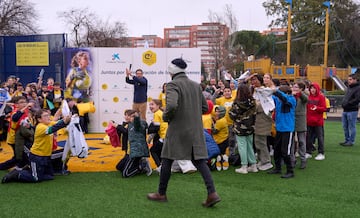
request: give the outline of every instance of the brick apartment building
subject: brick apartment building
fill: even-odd
[[[224,54],[223,46],[229,35],[229,28],[225,25],[218,23],[203,23],[200,25],[178,26],[171,28],[164,28],[164,37],[163,39],[155,35],[144,35],[141,37],[130,37],[129,39],[130,47],[145,47],[145,45],[149,47],[156,48],[160,48],[164,47],[171,48],[192,48],[197,47],[201,49],[201,60],[206,73],[212,74],[215,72],[216,64],[216,60],[219,60]]]
[[[204,67],[205,71],[210,74],[214,73],[216,68],[216,63],[224,54],[224,44],[227,39],[229,35],[229,29],[226,25],[218,23],[203,23],[200,25],[178,26],[171,28],[164,28],[164,47],[177,48],[189,48],[196,47],[201,49],[201,60]]]

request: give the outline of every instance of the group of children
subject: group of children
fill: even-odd
[[[6,141],[12,148],[14,152],[14,156],[10,159],[0,164],[0,169],[3,170],[14,168],[2,178],[2,183],[6,183],[15,181],[24,182],[38,182],[46,180],[50,180],[54,178],[53,161],[51,157],[54,150],[56,150],[56,132],[60,129],[65,127],[70,121],[72,115],[63,116],[61,120],[61,110],[59,110],[51,117],[51,111],[47,109],[40,109],[36,110],[32,109],[33,103],[29,103],[24,96],[13,97],[12,110],[10,114],[9,129],[7,133]]]
[[[231,80],[228,86],[227,82],[222,82],[223,86],[203,86],[204,95],[207,99],[210,110],[202,116],[204,131],[211,136],[211,140],[219,147],[216,153],[209,157],[208,161],[210,169],[227,170],[230,164],[236,166],[240,164],[240,168],[235,169],[236,173],[246,174],[250,172],[266,171],[270,174],[280,174],[282,165],[286,164],[286,173],[280,177],[285,178],[294,178],[294,169],[297,163],[296,155],[300,156],[299,169],[305,169],[307,160],[314,150],[315,141],[318,141],[318,154],[314,159],[319,160],[324,160],[324,133],[323,126],[324,122],[323,113],[327,111],[326,98],[321,92],[318,84],[312,83],[307,86],[301,81],[291,84],[275,84],[270,74],[260,75],[254,74],[237,84]],[[117,169],[121,171],[123,176],[127,177],[141,173],[150,174],[151,170],[148,160],[150,153],[156,165],[156,170],[160,172],[161,162],[161,151],[167,128],[167,123],[162,120],[162,109],[165,105],[165,86],[164,91],[160,94],[159,99],[152,99],[149,103],[149,109],[155,115],[149,126],[138,118],[136,111],[130,110],[125,110],[125,122],[121,125],[111,121],[116,128],[119,136],[122,140],[122,146],[126,153],[125,157],[117,164]],[[142,140],[132,141],[129,126],[139,126],[139,122],[143,124],[139,130],[135,128],[130,130],[141,131]],[[142,149],[147,150],[150,143],[150,152],[145,152],[135,158],[131,153]],[[128,174],[128,170],[132,167],[137,169],[132,174]],[[272,150],[274,158],[274,168],[270,154]]]
[[[318,143],[318,154],[314,159],[319,160],[324,160],[324,114],[330,107],[329,102],[325,96],[321,93],[319,85],[315,83],[311,83],[306,86],[302,80],[291,84],[286,83],[279,85],[280,81],[273,80],[270,74],[261,75],[253,74],[239,81],[235,90],[235,81],[218,83],[221,85],[210,84],[203,86],[204,94],[208,100],[215,103],[214,110],[212,114],[212,124],[203,115],[204,128],[209,130],[221,150],[221,154],[216,159],[217,170],[227,169],[229,163],[235,165],[242,165],[234,172],[244,174],[251,172],[266,171],[270,174],[282,174],[281,167],[284,163],[287,169],[281,178],[292,178],[294,174],[294,168],[297,164],[296,155],[300,156],[299,169],[306,169],[306,159],[312,157],[312,153],[316,150],[314,146],[316,139]],[[272,151],[274,156],[274,167],[271,160]],[[232,136],[236,140],[233,145]]]
[[[323,114],[327,109],[325,97],[321,92],[318,84],[314,83],[306,87],[303,82],[297,82],[291,85],[284,85],[276,86],[269,74],[261,75],[253,74],[242,81],[226,83],[221,81],[217,87],[213,84],[204,87],[204,95],[207,99],[210,110],[203,116],[203,127],[218,147],[218,152],[209,157],[209,168],[219,170],[227,170],[230,164],[241,166],[234,172],[243,174],[271,169],[270,174],[281,174],[281,167],[284,162],[288,171],[281,178],[290,178],[294,176],[294,168],[296,164],[295,152],[300,155],[300,169],[306,169],[306,161],[315,149],[313,145],[318,139],[318,154],[315,159],[320,160],[325,159],[324,146]],[[50,120],[51,111],[42,109],[32,113],[28,109],[34,109],[34,103],[23,96],[15,96],[14,101],[14,107],[11,113],[7,141],[14,149],[14,158],[8,162],[0,164],[0,169],[7,169],[16,165],[16,171],[12,171],[4,177],[3,182],[8,182],[13,180],[26,181],[38,181],[51,179],[52,172],[46,172],[54,141],[53,134],[69,122],[69,118],[65,117],[52,126]],[[121,172],[123,177],[130,177],[142,173],[151,175],[152,171],[149,160],[150,154],[156,165],[156,171],[160,172],[161,164],[161,153],[167,129],[167,124],[162,117],[162,108],[166,106],[165,98],[166,84],[164,84],[163,90],[158,99],[152,99],[149,103],[149,108],[153,115],[153,119],[148,125],[145,120],[141,120],[138,112],[130,109],[126,110],[123,124],[119,124],[114,121],[109,122],[115,128],[125,154],[116,167]],[[275,168],[273,168],[270,155],[271,147],[273,147]],[[24,144],[30,151],[29,155],[24,155],[22,151]],[[53,113],[56,121],[59,116]],[[28,163],[35,165],[27,168]],[[151,144],[150,150],[148,144]]]

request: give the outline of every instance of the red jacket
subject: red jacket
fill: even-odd
[[[309,88],[313,87],[317,90],[316,91],[315,95],[312,95],[310,90],[310,94],[308,98],[307,109],[307,125],[310,126],[323,126],[324,124],[323,113],[327,110],[325,101],[325,97],[320,91],[320,86],[316,83],[312,83]]]

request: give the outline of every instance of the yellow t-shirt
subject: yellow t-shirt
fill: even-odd
[[[53,134],[47,134],[47,130],[49,126],[46,125],[42,123],[40,123],[36,126],[35,131],[34,138],[34,142],[31,148],[31,153],[40,156],[51,156],[52,152],[53,142]]]
[[[212,134],[214,139],[217,144],[219,144],[223,142],[228,138],[229,134],[228,129],[228,125],[226,120],[224,117],[216,121],[214,128],[219,132],[215,134],[213,132]]]
[[[159,94],[159,95],[158,99],[161,100],[162,104],[162,108],[164,109],[166,105],[166,94],[162,92]]]
[[[329,109],[330,109],[331,105],[330,106],[330,101],[326,96],[325,98],[326,108]],[[327,119],[327,112],[323,112],[323,119]]]
[[[210,129],[211,131],[212,123],[212,119],[211,114],[205,114],[203,115],[202,116],[203,128],[206,129]]]
[[[10,125],[9,123],[10,126],[8,130],[6,142],[9,144],[10,144],[14,145],[15,143],[15,136],[16,132],[15,128],[16,128],[18,122],[10,121]]]
[[[221,97],[216,99],[216,105],[224,106],[226,108],[226,112],[225,116],[228,126],[232,125],[233,124],[233,120],[230,118],[229,114],[229,110],[230,110],[233,103],[233,98],[230,98],[228,99],[224,97]]]
[[[165,137],[168,126],[168,123],[164,121],[162,117],[163,113],[161,110],[157,110],[154,114],[153,122],[160,125],[160,129],[159,129],[158,133],[161,139],[164,139]]]

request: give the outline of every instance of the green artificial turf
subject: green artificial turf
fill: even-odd
[[[68,176],[57,176],[55,180],[36,184],[26,184],[18,183],[0,184],[0,218],[15,217],[174,217],[297,217],[359,217],[360,211],[360,144],[358,139],[354,147],[342,147],[337,144],[343,140],[341,123],[327,121],[325,128],[325,154],[327,158],[323,161],[309,160],[307,168],[303,170],[296,168],[294,179],[282,179],[277,175],[269,175],[264,172],[252,173],[245,175],[235,173],[233,167],[226,171],[212,173],[217,189],[222,201],[213,208],[202,208],[201,203],[206,197],[206,191],[199,172],[187,175],[173,174],[170,181],[167,194],[169,202],[165,203],[152,202],[146,199],[146,193],[156,191],[159,180],[159,176],[155,173],[149,177],[142,175],[124,179],[118,172],[100,173],[74,173]],[[1,170],[0,174],[1,178],[6,172]]]

